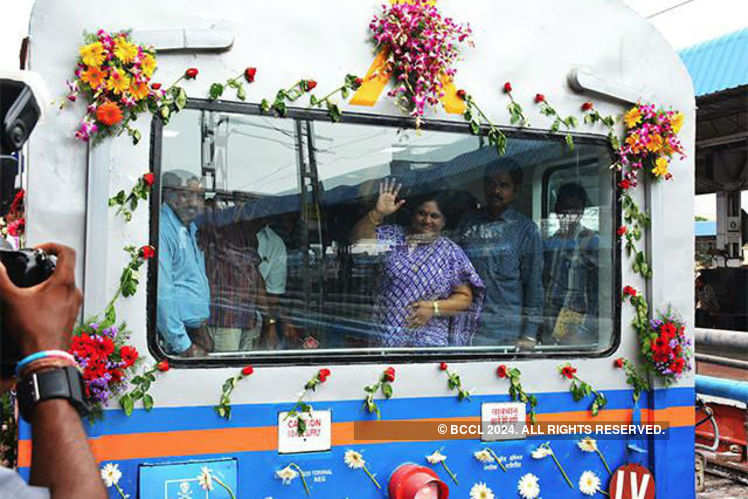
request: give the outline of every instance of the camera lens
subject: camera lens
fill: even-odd
[[[26,138],[26,129],[21,120],[17,120],[12,126],[8,134],[9,141],[12,147],[16,149],[20,149],[25,142]]]

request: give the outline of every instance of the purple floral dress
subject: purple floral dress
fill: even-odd
[[[382,279],[380,279],[374,312],[374,322],[377,328],[377,342],[386,347],[459,346],[468,345],[477,328],[485,287],[467,256],[457,244],[445,237],[440,237],[430,244],[422,244],[409,248],[404,228],[397,225],[385,225],[377,228],[377,243],[386,247]],[[446,299],[454,292],[455,286],[469,284],[473,291],[473,301],[470,307],[464,312],[452,317],[434,317],[422,327],[413,329],[406,326],[410,303],[423,300],[429,301]]]

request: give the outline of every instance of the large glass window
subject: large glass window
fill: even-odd
[[[615,212],[608,146],[604,141],[579,140],[571,152],[555,136],[512,135],[504,157],[462,127],[415,131],[359,118],[354,122],[332,123],[307,117],[284,118],[188,108],[163,129],[160,153],[161,195],[158,209],[159,257],[154,339],[166,353],[176,356],[204,358],[299,356],[413,355],[439,352],[457,355],[525,351],[529,352],[606,351],[614,342],[614,242]]]

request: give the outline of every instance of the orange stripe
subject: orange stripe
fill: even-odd
[[[168,455],[230,454],[241,452],[276,450],[278,445],[278,432],[275,426],[260,427],[125,434],[100,436],[89,441],[97,461],[153,458]],[[568,422],[581,423],[598,423],[631,421],[632,410],[619,409],[602,411],[594,418],[589,411],[578,411],[537,415],[538,423]],[[673,407],[655,411],[642,409],[642,421],[666,423],[671,427],[687,427],[695,425],[694,407]],[[338,446],[389,443],[385,440],[361,440],[354,437],[355,422],[332,423],[332,446]],[[18,444],[18,467],[29,467],[31,460],[31,440],[21,440]],[[402,421],[428,423],[457,421],[461,424],[478,423],[479,417],[459,417],[455,418],[433,418]],[[403,441],[423,441],[419,440],[398,440]]]
[[[463,99],[457,96],[457,89],[453,81],[445,76],[443,76],[442,80],[444,96],[440,99],[446,112],[450,114],[463,114],[466,109],[466,105]]]
[[[385,65],[389,52],[386,48],[378,53],[367,72],[361,87],[355,92],[350,102],[351,105],[374,106],[389,80],[391,76],[391,72],[385,70]]]

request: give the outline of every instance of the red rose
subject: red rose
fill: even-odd
[[[543,94],[538,93],[537,95],[536,93],[535,100],[534,98],[535,103],[540,103],[545,101],[545,98]]]
[[[244,72],[244,76],[246,80],[249,84],[253,82],[255,78],[256,72],[257,71],[255,67],[247,67]]]
[[[153,258],[155,255],[155,250],[152,246],[148,245],[147,245],[140,248],[140,255],[143,259],[147,260]]]
[[[508,93],[512,91],[512,87],[510,82],[506,82],[503,87],[504,92]]]
[[[457,91],[457,95],[460,99],[464,100],[466,97],[466,92],[464,89],[460,89]]]
[[[325,382],[327,378],[331,375],[331,371],[326,368],[322,368],[324,369],[320,369],[318,373],[318,377],[320,382]]]
[[[506,366],[502,364],[503,365],[499,365],[496,372],[498,377],[502,378],[506,378],[507,376],[507,368]]]
[[[144,182],[147,186],[152,186],[155,180],[155,176],[154,173],[150,172],[145,174],[144,174],[142,178]]]
[[[188,79],[194,79],[199,73],[198,69],[193,67],[194,68],[188,68],[185,72],[185,77]]]
[[[121,382],[123,378],[123,374],[121,370],[119,369],[112,369],[109,374],[110,374],[112,383],[116,383]]]
[[[576,369],[571,366],[566,365],[568,366],[563,367],[562,370],[562,375],[568,378],[569,379],[573,379],[574,375],[577,371]]]
[[[393,367],[389,367],[385,370],[384,375],[384,379],[389,382],[394,382],[395,380],[395,370]]]
[[[171,368],[167,359],[158,362],[156,366],[159,371],[164,372],[168,371]]]
[[[637,292],[634,287],[629,286],[625,286],[623,289],[624,296],[625,295],[630,295],[631,297],[635,297],[637,296]]]
[[[251,365],[247,365],[249,366],[246,366],[242,369],[241,374],[245,376],[249,376],[249,375],[253,374],[254,370],[252,366]]]
[[[582,104],[581,108],[583,111],[587,111],[592,109],[593,107],[593,103],[588,101]]]
[[[363,83],[363,79],[359,77],[357,77],[354,81],[354,86],[355,88],[359,88]]]
[[[617,368],[623,368],[624,366],[624,360],[623,358],[619,358],[614,361],[614,366]]]
[[[123,363],[123,367],[126,368],[132,366],[138,358],[138,354],[137,350],[133,347],[126,345],[120,349],[120,355]]]
[[[446,362],[441,362],[439,366],[440,370],[445,371],[447,370],[448,366]]]
[[[308,92],[315,88],[317,86],[317,82],[314,80],[304,80],[303,83],[304,90]]]
[[[620,188],[624,190],[629,189],[631,186],[631,184],[629,180],[625,179],[621,181],[620,181],[618,185],[619,187]]]
[[[627,231],[627,227],[625,226],[620,226],[616,231],[618,236],[623,236]]]
[[[152,89],[155,90],[159,90],[162,86],[162,84],[160,83],[152,83],[151,86]]]

